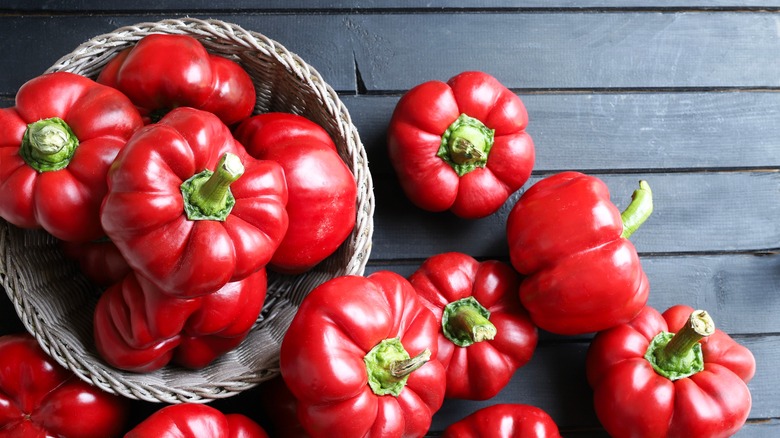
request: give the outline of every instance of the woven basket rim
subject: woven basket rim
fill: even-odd
[[[318,72],[299,57],[277,42],[257,32],[247,30],[235,24],[213,19],[179,18],[137,24],[120,27],[111,32],[92,37],[55,62],[45,73],[64,70],[88,76],[94,75],[120,48],[131,45],[144,36],[155,33],[186,34],[206,39],[213,38],[220,44],[236,45],[246,50],[271,59],[312,89],[318,99],[318,105],[339,123],[339,130],[346,142],[347,151],[338,151],[352,172],[358,186],[358,202],[355,228],[345,243],[350,251],[350,257],[346,266],[337,266],[334,271],[341,275],[363,275],[372,245],[374,202],[373,185],[364,148],[346,107],[332,88],[322,78]],[[135,399],[163,403],[206,402],[238,394],[278,374],[278,351],[273,366],[245,375],[228,375],[229,378],[200,385],[175,387],[150,381],[140,374],[117,370],[104,363],[93,363],[58,334],[49,329],[41,309],[32,305],[23,292],[15,289],[18,266],[8,259],[9,232],[11,225],[0,219],[0,283],[6,291],[26,329],[33,335],[46,353],[83,380],[109,392]],[[269,293],[275,282],[282,281],[293,282],[306,288],[321,279],[306,279],[307,273],[292,279],[281,275],[269,279]],[[167,366],[155,374],[165,375],[171,366]],[[107,53],[96,52],[95,48],[107,48]],[[225,42],[217,38],[226,38]],[[32,232],[46,233],[40,230]]]

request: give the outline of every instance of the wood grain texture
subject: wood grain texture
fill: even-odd
[[[69,53],[83,42],[95,36],[113,31],[120,27],[186,16],[205,19],[210,18],[237,24],[247,30],[258,32],[274,40],[301,57],[319,72],[335,90],[356,91],[353,54],[350,41],[351,37],[344,24],[344,16],[287,14],[279,15],[230,14],[225,15],[170,13],[158,15],[22,16],[0,14],[0,71],[5,72],[0,77],[0,94],[12,96],[23,83],[41,73],[63,56]],[[310,34],[299,29],[316,29],[328,38],[310,39]]]
[[[558,171],[577,170],[596,175],[609,185],[613,202],[622,210],[640,178],[648,180],[655,194],[655,213],[632,238],[651,284],[649,304],[661,310],[678,303],[708,310],[721,328],[753,351],[759,368],[750,386],[754,402],[749,421],[736,437],[765,438],[780,436],[780,375],[775,371],[780,364],[780,98],[780,0],[676,0],[660,2],[647,0],[485,0],[408,2],[401,0],[285,0],[216,2],[201,0],[164,1],[6,0],[0,8],[0,106],[11,106],[17,89],[88,38],[131,24],[187,16],[227,21],[272,38],[313,66],[340,94],[357,127],[368,154],[376,195],[373,247],[367,273],[385,269],[409,276],[426,257],[448,251],[465,252],[480,259],[509,260],[505,232],[506,216],[522,192],[538,180]],[[386,128],[398,99],[408,89],[427,80],[444,80],[467,69],[490,72],[522,98],[530,114],[529,132],[536,143],[537,158],[533,178],[494,215],[477,221],[465,221],[447,213],[427,213],[410,204],[400,189],[386,151]],[[429,437],[439,436],[444,427],[481,407],[500,402],[531,403],[548,411],[570,437],[606,437],[593,412],[591,393],[584,376],[584,360],[592,333],[571,338],[543,332],[535,355],[496,399],[480,402],[448,400],[434,418]],[[241,412],[258,419],[254,390],[213,404],[227,412]],[[0,296],[0,335],[24,330],[8,299]],[[134,403],[131,415],[138,422],[158,407],[148,403]]]
[[[225,5],[217,4],[207,0],[178,0],[173,7],[178,9],[199,11],[206,10],[301,10],[369,10],[376,9],[419,10],[468,9],[509,10],[567,8],[576,9],[669,8],[716,8],[745,9],[761,7],[773,8],[780,7],[780,2],[773,0],[752,0],[748,1],[720,0],[697,1],[693,0],[659,1],[645,0],[622,0],[618,2],[603,0],[513,0],[509,1],[497,0],[473,0],[453,2],[449,0],[434,0],[423,2],[411,2],[403,0],[334,0],[315,2],[304,0],[266,0],[260,3],[250,0],[237,0]],[[171,9],[170,4],[153,0],[137,0],[132,2],[89,0],[70,1],[66,0],[6,0],[2,7],[14,10],[39,11],[135,11],[155,11]]]
[[[490,73],[513,89],[545,89],[695,87],[772,87],[780,84],[777,72],[780,60],[766,59],[764,54],[777,52],[780,44],[776,36],[776,19],[772,14],[756,13],[608,13],[566,13],[473,14],[455,13],[432,16],[423,14],[393,15],[359,15],[347,17],[346,24],[354,36],[356,61],[367,90],[372,91],[409,89],[421,80],[444,80],[464,70],[482,70]]]
[[[723,92],[713,93],[663,92],[665,93],[519,94],[525,105],[530,119],[527,130],[534,140],[536,153],[535,172],[544,172],[569,169],[578,169],[591,172],[620,171],[645,171],[739,169],[780,167],[780,92]],[[386,151],[387,128],[399,96],[357,96],[345,95],[342,99],[348,108],[367,151],[372,173],[376,177],[395,174]]]
[[[675,304],[682,304],[709,311],[718,328],[730,334],[752,336],[764,333],[780,334],[780,318],[765,309],[773,309],[780,305],[780,296],[776,293],[780,288],[780,254],[761,256],[744,254],[706,255],[695,254],[675,256],[643,256],[640,261],[650,283],[649,305],[661,311]],[[367,273],[383,270],[388,270],[407,277],[420,267],[424,260],[406,260],[394,262],[375,263],[367,268]],[[542,339],[552,340],[573,339],[542,332]],[[509,259],[498,259],[507,264]]]
[[[769,171],[765,172],[736,172],[676,173],[600,175],[610,189],[612,202],[621,210],[626,207],[640,179],[647,179],[653,191],[654,211],[650,219],[630,238],[640,253],[730,252],[774,251],[780,248],[780,202],[778,190],[780,173]],[[483,219],[470,221],[458,218],[448,212],[436,213],[422,211],[407,200],[395,179],[380,179],[374,182],[377,202],[372,260],[415,258],[424,258],[441,251],[462,251],[477,257],[502,257],[508,253],[505,230],[506,218],[524,189],[514,194],[496,214]],[[531,177],[525,188],[539,180],[542,176]]]
[[[776,20],[772,14],[761,12],[635,12],[621,13],[546,12],[542,13],[344,14],[190,14],[195,17],[221,19],[261,33],[277,41],[306,60],[338,91],[365,92],[403,91],[427,80],[444,80],[464,70],[482,70],[492,74],[512,89],[591,89],[614,88],[724,87],[755,88],[780,86],[780,58],[764,56],[780,50],[780,41],[776,37]],[[162,15],[28,16],[0,15],[0,41],[11,42],[0,45],[0,69],[9,73],[0,79],[0,93],[9,94],[88,38],[122,26],[183,15],[178,12]],[[298,29],[312,29],[328,37],[312,39]]]

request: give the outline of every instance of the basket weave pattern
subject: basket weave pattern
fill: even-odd
[[[204,402],[237,394],[275,376],[278,372],[278,357],[281,341],[301,301],[311,289],[331,278],[343,275],[362,275],[371,250],[374,205],[373,188],[365,151],[347,110],[334,91],[313,68],[278,43],[258,33],[222,21],[187,18],[132,25],[90,39],[56,62],[47,72],[66,71],[96,78],[103,67],[115,54],[152,33],[185,34],[198,38],[208,51],[237,61],[252,77],[257,95],[255,114],[272,111],[288,112],[301,115],[321,125],[332,137],[342,158],[352,172],[358,187],[356,224],[352,233],[336,252],[309,272],[296,276],[286,276],[269,272],[267,298],[260,317],[245,341],[237,348],[201,370],[189,370],[169,365],[155,372],[143,374],[122,371],[105,364],[98,355],[92,342],[92,313],[96,304],[98,291],[79,271],[76,263],[65,258],[59,249],[57,240],[41,230],[22,230],[0,220],[0,283],[6,291],[23,323],[49,355],[81,378],[107,391],[136,399],[169,403]]]

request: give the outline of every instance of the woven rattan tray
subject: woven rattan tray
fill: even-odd
[[[280,343],[301,300],[312,288],[333,277],[348,274],[362,275],[371,250],[374,202],[372,182],[364,149],[347,110],[334,91],[313,68],[278,43],[258,33],[221,21],[184,18],[128,26],[90,39],[56,62],[47,72],[67,71],[94,78],[113,55],[151,33],[185,34],[197,37],[210,52],[231,58],[241,64],[253,79],[257,94],[255,113],[278,111],[300,114],[321,125],[332,137],[342,158],[353,173],[358,186],[356,227],[339,250],[311,271],[298,276],[285,276],[269,272],[268,294],[261,316],[246,340],[236,349],[201,370],[190,370],[172,366],[147,374],[130,373],[112,368],[99,358],[92,342],[92,315],[97,299],[97,290],[60,251],[56,240],[41,230],[22,230],[0,220],[0,283],[4,287],[24,325],[37,339],[46,352],[81,378],[111,392],[135,399],[170,403],[187,402],[205,402],[234,395],[276,375]]]

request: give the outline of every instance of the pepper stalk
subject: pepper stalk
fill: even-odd
[[[43,119],[28,125],[24,133],[20,147],[19,152],[25,162],[39,172],[54,171],[62,169],[68,166],[79,144],[79,140],[66,122],[57,116],[52,118]]]
[[[628,238],[649,218],[653,211],[653,205],[652,192],[649,185],[645,180],[639,181],[639,189],[635,190],[632,195],[632,200],[628,207],[622,212],[621,217],[623,224],[623,229],[621,237]]]
[[[245,169],[238,156],[231,153],[227,153],[220,158],[214,171],[206,169],[183,182],[180,188],[184,201],[185,212],[189,220],[212,220],[225,221],[235,203],[235,199],[230,190],[230,185],[242,176]]]
[[[677,334],[662,332],[655,336],[643,357],[650,362],[657,373],[673,381],[694,375],[704,369],[704,360],[700,340],[711,335],[715,332],[714,322],[709,314],[703,310],[695,310],[690,315],[687,324],[680,329]]]
[[[368,383],[373,392],[377,395],[388,395],[399,396],[405,386],[410,374],[424,365],[430,360],[431,354],[430,350],[426,349],[416,356],[411,357],[398,338],[384,339],[371,349],[364,357],[368,378]]]
[[[488,159],[488,155],[494,143],[494,130],[487,127],[480,121],[465,114],[461,114],[444,132],[437,155],[452,167],[460,177],[480,167],[485,167]]]
[[[445,337],[458,346],[463,347],[467,347],[475,343],[494,339],[497,332],[496,327],[489,321],[490,311],[483,306],[472,296],[454,301],[446,305],[442,314],[442,331]]]

